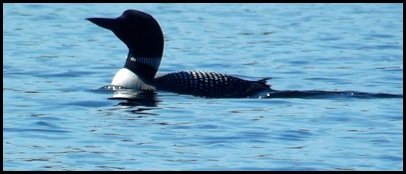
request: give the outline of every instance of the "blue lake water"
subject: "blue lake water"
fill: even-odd
[[[114,92],[97,89],[110,83],[114,75],[124,64],[127,48],[114,34],[85,20],[89,17],[118,17],[126,9],[137,9],[153,15],[160,24],[165,36],[165,49],[159,72],[172,72],[182,70],[195,70],[220,72],[252,80],[268,77],[273,77],[268,82],[275,90],[290,90],[359,91],[369,93],[386,93],[403,95],[403,4],[3,4],[3,170],[403,170],[403,98],[323,98],[319,99],[287,98],[257,99],[253,98],[233,99],[210,99],[161,91],[157,91],[152,101],[142,101],[110,100]]]

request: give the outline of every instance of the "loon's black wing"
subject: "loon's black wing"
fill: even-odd
[[[256,81],[250,81],[224,74],[211,72],[191,71],[182,71],[178,72],[161,74],[157,74],[154,79],[153,84],[157,90],[161,90],[179,93],[182,94],[189,94],[197,96],[209,97],[218,98],[236,98],[247,97],[262,91],[271,90],[271,86],[265,83],[270,78],[266,78]]]

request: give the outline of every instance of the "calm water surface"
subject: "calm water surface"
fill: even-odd
[[[165,34],[165,50],[159,72],[171,72],[181,70],[215,71],[253,80],[268,77],[273,77],[268,83],[276,90],[316,90],[339,91],[343,90],[379,93],[403,94],[403,4],[3,4],[3,170],[403,170],[403,98],[377,98],[363,99],[350,97],[313,99],[290,98],[256,99],[210,99],[159,91],[153,94],[136,94],[148,96],[148,100],[110,100],[114,92],[96,89],[110,83],[113,76],[123,65],[127,50],[124,44],[109,31],[98,27],[84,19],[88,17],[118,17],[124,10],[132,8],[150,13],[158,20]]]

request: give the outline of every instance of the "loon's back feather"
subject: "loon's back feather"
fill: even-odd
[[[254,94],[271,89],[269,85],[266,84],[266,80],[270,78],[266,78],[256,81],[250,81],[241,79],[237,77],[232,76],[220,73],[213,72],[191,71],[179,71],[181,72],[167,73],[160,73],[156,75],[152,84],[156,87],[157,90],[162,90],[174,92],[182,94],[189,94],[197,96],[209,97],[218,98],[226,98],[247,97]]]

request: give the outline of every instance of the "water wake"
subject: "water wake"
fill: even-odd
[[[399,94],[379,93],[371,93],[355,91],[332,91],[310,90],[305,90],[301,91],[297,90],[272,90],[274,91],[268,93],[264,96],[261,98],[294,98],[315,99],[323,99],[344,98],[348,98],[369,99],[390,98],[403,98],[403,94]]]
[[[347,99],[345,98],[368,99],[396,98],[403,98],[403,94],[378,93],[373,93],[354,91],[334,91],[312,90],[274,90],[270,91],[267,91],[264,93],[247,97],[250,98],[273,99],[278,98],[290,98],[313,99],[335,99],[340,98]],[[114,92],[114,95],[110,99],[126,99],[140,101],[146,100],[153,101],[160,101],[155,94],[159,94],[159,91],[139,91],[131,89],[127,89],[120,87],[109,85],[100,88],[94,91],[101,92]]]

